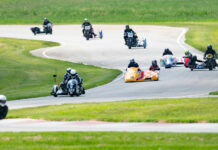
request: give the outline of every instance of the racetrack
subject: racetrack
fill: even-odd
[[[9,37],[27,39],[45,40],[59,42],[62,46],[37,50],[31,51],[34,55],[48,58],[52,58],[81,63],[94,65],[104,67],[120,69],[124,71],[130,59],[133,58],[137,61],[142,69],[148,69],[152,60],[156,59],[159,61],[163,51],[167,47],[171,49],[176,57],[182,57],[184,54],[184,49],[188,48],[192,53],[197,55],[202,60],[202,53],[192,48],[184,43],[184,35],[188,29],[184,28],[158,26],[147,26],[137,25],[131,26],[136,32],[139,38],[146,37],[148,44],[147,49],[137,48],[129,50],[124,44],[123,37],[124,25],[94,25],[94,29],[97,30],[102,29],[105,37],[101,40],[97,39],[86,41],[81,32],[81,27],[78,25],[64,25],[54,26],[54,35],[40,35],[34,36],[30,31],[30,26],[20,25],[12,26],[0,26],[0,37]],[[133,83],[125,83],[122,75],[109,84],[94,88],[87,91],[86,95],[79,97],[60,97],[56,98],[49,96],[50,97],[35,98],[8,102],[10,109],[47,105],[69,103],[98,102],[102,102],[122,100],[140,99],[184,97],[193,97],[208,96],[209,92],[218,90],[218,70],[210,71],[206,70],[192,71],[181,66],[170,69],[161,68],[160,77],[160,81]]]
[[[170,48],[176,57],[183,57],[184,49],[188,47],[192,53],[197,55],[202,60],[202,53],[192,48],[184,43],[184,35],[187,30],[186,28],[180,28],[156,26],[131,26],[137,32],[139,37],[146,37],[148,42],[148,49],[139,48],[130,50],[124,45],[123,36],[123,25],[97,25],[93,27],[96,29],[103,29],[104,37],[102,40],[98,39],[87,41],[82,36],[80,25],[66,25],[54,26],[54,35],[39,35],[35,36],[29,31],[30,26],[20,26],[0,26],[0,37],[6,37],[28,39],[45,40],[59,42],[62,46],[31,51],[34,55],[48,58],[52,58],[93,65],[124,70],[129,62],[129,59],[134,58],[140,65],[141,69],[148,69],[153,59],[159,60],[165,47]],[[136,83],[125,83],[122,75],[110,83],[102,86],[87,90],[86,95],[79,97],[59,97],[55,98],[51,96],[45,97],[11,101],[8,102],[9,108],[11,109],[68,103],[103,102],[138,99],[185,97],[195,97],[208,96],[209,92],[218,90],[218,70],[210,71],[204,70],[192,72],[182,66],[169,69],[161,68],[160,77],[159,81],[152,81]],[[92,131],[149,131],[172,132],[217,132],[217,124],[180,124],[138,123],[123,123],[85,122],[86,126],[81,126],[84,122],[42,122],[33,120],[11,119],[0,121],[2,131]],[[90,123],[94,125],[90,129]]]

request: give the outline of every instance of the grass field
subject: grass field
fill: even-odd
[[[178,133],[139,133],[117,132],[38,132],[26,133],[22,132],[18,133],[7,133],[0,133],[0,149],[3,150],[15,149],[18,150],[64,150],[72,149],[81,150],[112,150],[110,149],[119,150],[181,150],[213,150],[218,149],[218,134],[202,134],[194,133],[190,134]]]
[[[52,120],[65,120],[69,121],[76,120],[99,120],[103,121],[124,122],[218,122],[218,98],[194,98],[192,99],[188,98],[183,99],[160,99],[129,101],[118,102],[102,103],[73,104],[58,105],[33,108],[28,108],[15,110],[11,110],[6,118],[30,118]]]
[[[69,67],[75,68],[84,80],[84,84],[85,88],[89,88],[104,84],[109,82],[113,80],[116,76],[120,74],[119,70],[110,69],[106,69],[93,66],[73,63],[55,60],[50,59],[46,59],[33,56],[28,52],[31,50],[36,49],[44,47],[57,46],[59,43],[40,41],[26,40],[10,39],[4,38],[0,38],[0,84],[0,93],[6,95],[9,100],[15,99],[44,96],[49,95],[49,94],[54,83],[53,74],[57,74],[58,77],[57,80],[59,82],[63,80],[63,76],[66,71],[66,68]],[[101,75],[104,74],[104,76]]]
[[[43,18],[46,17],[53,21],[56,24],[64,24],[81,23],[85,17],[88,17],[92,22],[97,23],[143,23],[148,22],[187,21],[218,21],[218,0],[90,0],[36,0],[0,0],[0,24],[26,24],[41,23]]]

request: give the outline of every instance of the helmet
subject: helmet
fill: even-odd
[[[67,68],[66,72],[67,71],[69,74],[71,72],[72,68]]]
[[[47,20],[46,16],[44,19],[45,20]]]
[[[130,62],[135,62],[135,60],[133,59],[131,59]]]
[[[88,21],[87,17],[86,19],[85,17],[84,21]]]
[[[169,48],[165,48],[165,51],[169,51]]]
[[[207,49],[212,49],[212,45],[210,43],[207,47]]]
[[[129,29],[129,25],[126,25],[126,29]]]
[[[185,54],[186,56],[189,55],[189,50],[185,50]]]
[[[75,76],[77,73],[75,69],[71,69],[70,74],[73,76]]]
[[[0,95],[0,103],[5,104],[7,100],[6,96],[2,95]]]
[[[155,60],[152,61],[152,66],[157,66],[157,61]]]

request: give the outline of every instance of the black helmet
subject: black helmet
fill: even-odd
[[[126,29],[129,29],[129,25],[126,25]]]
[[[157,61],[155,60],[152,61],[152,66],[157,66]]]
[[[169,48],[166,48],[165,51],[169,51]]]
[[[207,49],[210,49],[208,50],[212,49],[212,45],[210,43],[207,47]]]
[[[133,59],[131,59],[130,62],[135,62],[135,60]]]

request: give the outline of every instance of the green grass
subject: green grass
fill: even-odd
[[[39,107],[35,108],[28,108],[15,110],[11,110],[6,118],[30,118],[52,120],[64,120],[68,121],[77,120],[99,120],[103,121],[124,122],[218,122],[218,98],[186,98],[184,99],[157,99],[147,100],[127,101],[104,103],[73,104],[70,104]]]
[[[213,95],[218,95],[218,91],[214,91],[216,92],[211,92],[208,94]]]
[[[97,23],[138,23],[153,22],[184,21],[218,21],[218,0],[90,0],[36,0],[0,0],[0,24],[26,24],[41,23],[43,18],[46,17],[53,21],[56,24],[64,24],[81,23],[85,17],[88,17],[92,22]]]
[[[26,132],[14,133],[7,132],[3,133],[0,133],[0,150],[10,150],[14,149],[19,150],[64,150],[72,149],[81,150],[213,150],[218,149],[218,134],[200,133],[144,133],[113,132],[30,132],[24,133]]]
[[[66,71],[66,68],[69,67],[75,68],[84,80],[84,84],[85,88],[89,88],[104,84],[109,82],[113,80],[116,76],[120,74],[119,70],[110,69],[106,69],[98,67],[87,65],[80,64],[61,61],[36,57],[30,54],[29,51],[35,49],[46,47],[56,46],[60,45],[58,43],[41,41],[27,40],[10,39],[6,38],[0,38],[0,86],[0,93],[6,95],[9,100],[16,99],[34,97],[45,96],[49,94],[54,83],[53,74],[57,74],[57,81],[59,82],[63,80],[63,76]]]

